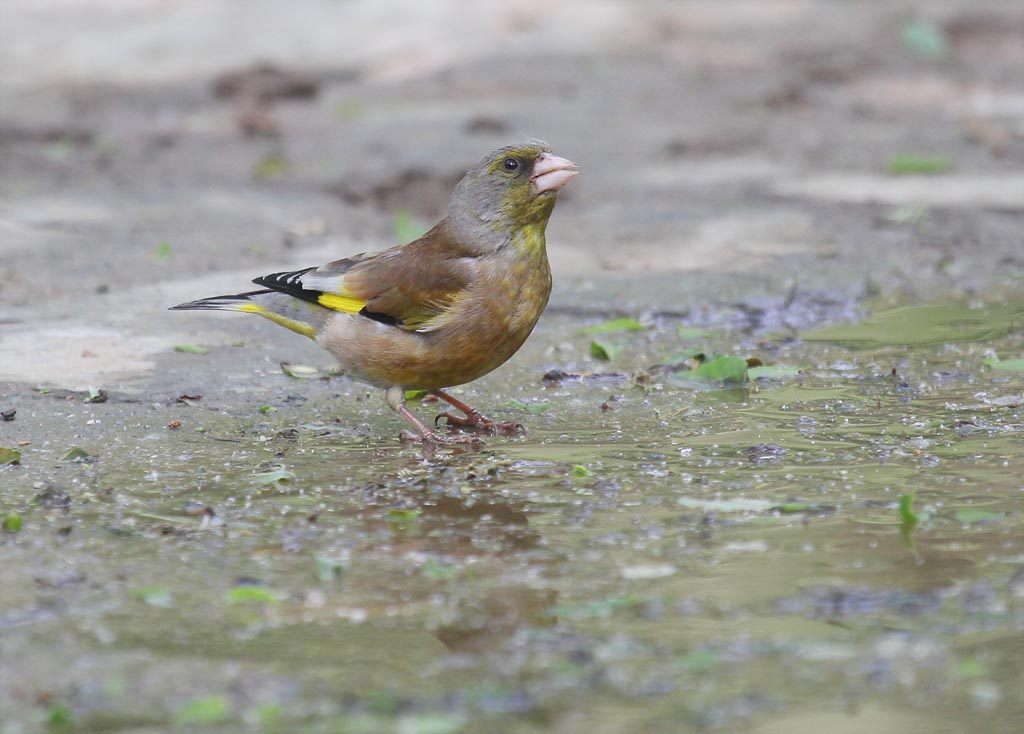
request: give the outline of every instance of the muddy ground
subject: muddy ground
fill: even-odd
[[[20,450],[21,462],[0,467],[0,510],[24,525],[0,534],[0,731],[165,731],[168,726],[291,731],[677,731],[960,730],[966,720],[1010,732],[1021,711],[1019,580],[1021,372],[991,365],[1021,357],[1024,258],[1024,7],[1007,1],[895,3],[777,0],[510,3],[272,2],[98,0],[40,5],[27,0],[6,6],[0,34],[0,407],[0,446]],[[330,358],[305,340],[254,318],[167,312],[180,301],[246,289],[251,277],[383,247],[439,217],[461,172],[493,148],[528,137],[543,138],[582,170],[561,197],[547,232],[556,290],[535,335],[509,365],[462,390],[465,400],[528,425],[525,439],[491,439],[481,454],[428,456],[397,443],[398,424],[378,395],[342,377],[300,380],[281,374],[281,361],[330,370]],[[785,378],[709,394],[654,368],[688,348],[760,358]],[[610,363],[595,358],[583,329],[623,315],[640,320],[646,331],[605,336],[620,352]],[[606,379],[544,383],[548,371],[618,373]],[[73,446],[90,456],[62,462]]]

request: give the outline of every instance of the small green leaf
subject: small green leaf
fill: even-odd
[[[415,534],[419,534],[419,525],[422,511],[417,509],[407,509],[393,508],[387,512],[387,520],[393,532]]]
[[[289,164],[286,158],[277,152],[266,156],[257,163],[253,170],[253,179],[265,181],[281,177],[289,171]]]
[[[292,472],[282,469],[253,474],[253,478],[256,483],[261,485],[284,484],[296,479],[296,475]]]
[[[170,257],[173,253],[171,245],[165,241],[161,241],[156,247],[153,252],[154,257],[159,260],[164,260]]]
[[[23,526],[23,520],[20,514],[14,511],[10,511],[6,513],[0,526],[4,531],[11,532],[19,532]]]
[[[277,412],[277,408],[270,405],[264,405],[260,406],[258,410],[262,414],[266,415],[273,412]]]
[[[61,459],[61,461],[81,462],[91,458],[89,453],[79,447],[72,447]]]
[[[345,561],[342,559],[334,558],[320,554],[315,554],[313,558],[314,568],[314,574],[319,581],[326,582],[333,581],[341,576],[345,570]]]
[[[903,494],[899,500],[899,514],[902,525],[907,528],[912,529],[919,523],[919,516],[913,512],[912,506],[914,498],[914,494]]]
[[[578,333],[587,335],[596,334],[609,334],[636,331],[645,330],[646,326],[637,320],[630,318],[615,318],[601,324],[588,327],[581,329]]]
[[[285,363],[281,363],[280,366],[284,374],[290,377],[298,379],[316,379],[324,376],[322,372],[317,368],[305,365]]]
[[[586,466],[579,464],[573,466],[572,473],[574,477],[581,478],[588,478],[593,476],[593,472],[589,470]]]
[[[935,156],[913,155],[895,155],[888,160],[887,167],[890,173],[899,175],[918,174],[934,174],[944,172],[953,166],[953,159],[948,156]]]
[[[194,344],[179,344],[174,347],[175,351],[183,353],[191,354],[204,355],[208,353],[208,349],[204,347]]]
[[[709,332],[699,329],[682,325],[678,325],[676,331],[679,338],[686,341],[707,337]]]
[[[815,511],[818,506],[807,503],[795,502],[791,502],[775,506],[770,509],[781,514],[796,514]]]
[[[285,712],[283,707],[278,704],[264,704],[250,710],[255,714],[255,719],[259,721],[259,730],[276,731],[282,731],[283,727],[281,726]]]
[[[231,708],[229,700],[224,695],[213,695],[191,700],[182,705],[175,713],[173,717],[175,725],[211,725],[225,722],[231,717]]]
[[[88,395],[84,402],[89,403],[103,403],[107,401],[108,397],[104,391],[95,387],[89,386],[87,390]]]
[[[276,593],[264,587],[248,585],[236,587],[230,590],[227,595],[227,600],[231,603],[244,603],[253,602],[273,604],[279,603],[280,599]]]
[[[598,360],[609,361],[616,359],[620,351],[618,347],[607,342],[594,340],[590,344],[590,356]]]
[[[720,664],[720,659],[717,653],[707,650],[696,651],[685,656],[679,661],[679,665],[682,669],[693,672],[706,672],[715,668]]]
[[[162,585],[152,585],[136,589],[133,593],[136,598],[152,606],[164,608],[168,608],[173,605],[173,601],[169,587]]]
[[[400,524],[406,524],[416,522],[422,514],[422,510],[416,509],[409,509],[391,508],[386,515],[389,522]]]
[[[748,371],[747,362],[744,358],[729,356],[715,356],[709,360],[704,361],[692,371],[692,375],[697,378],[709,381],[720,382],[724,384],[742,384],[748,381]]]
[[[1003,513],[973,508],[961,508],[956,511],[955,516],[958,523],[965,524],[969,524],[995,521],[1003,518]]]
[[[943,57],[948,53],[949,45],[948,36],[941,26],[931,21],[920,19],[914,19],[906,22],[901,29],[901,34],[904,46],[912,53],[920,57],[930,59],[938,59]]]
[[[405,390],[405,400],[409,402],[421,400],[424,397],[430,393],[426,390],[417,389],[412,390]]]
[[[1024,358],[1018,359],[1001,360],[995,357],[989,357],[984,360],[984,364],[987,368],[995,370],[1009,371],[1024,372]]]
[[[428,557],[423,566],[422,571],[425,577],[432,580],[448,580],[453,578],[457,575],[458,571],[455,566],[443,564],[432,557]]]
[[[428,231],[430,227],[414,219],[408,210],[402,209],[395,213],[394,222],[394,231],[395,241],[399,243],[406,243],[417,239]]]
[[[49,709],[46,719],[46,734],[72,734],[75,730],[73,715],[70,709],[66,706],[58,704]]]
[[[15,449],[4,447],[0,447],[0,467],[9,464],[19,464],[21,459],[21,452]]]

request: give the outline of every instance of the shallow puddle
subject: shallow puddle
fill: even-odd
[[[425,454],[395,441],[398,426],[381,399],[342,379],[294,381],[282,376],[251,376],[252,393],[209,395],[199,403],[87,403],[34,394],[15,422],[0,424],[0,446],[23,441],[21,465],[0,468],[0,498],[23,526],[0,534],[0,706],[3,734],[37,731],[259,731],[442,734],[446,732],[913,731],[1017,731],[1024,706],[1020,658],[1024,648],[1024,372],[995,364],[1024,356],[1024,310],[1019,305],[972,309],[946,305],[879,312],[855,325],[810,330],[803,338],[731,331],[696,337],[701,348],[798,368],[739,389],[699,391],[683,388],[651,366],[694,340],[668,320],[642,332],[609,336],[622,355],[609,365],[586,363],[588,338],[568,318],[549,318],[522,357],[497,376],[466,388],[463,396],[483,408],[514,402],[492,413],[527,424],[523,439],[491,438],[482,452]],[[540,366],[570,371],[620,371],[627,376],[542,385]],[[68,435],[34,434],[33,410],[66,413]],[[92,454],[87,461],[61,461],[72,444]]]

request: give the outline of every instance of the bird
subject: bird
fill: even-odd
[[[518,422],[495,422],[446,391],[484,376],[507,361],[525,342],[548,303],[553,283],[546,250],[545,229],[561,189],[579,172],[576,163],[553,154],[545,142],[532,140],[499,148],[474,165],[456,185],[445,217],[426,233],[411,242],[294,271],[274,273],[253,279],[259,290],[200,299],[175,306],[170,310],[215,310],[256,314],[313,340],[337,359],[345,374],[361,382],[384,389],[387,405],[413,427],[401,437],[432,446],[482,442],[478,434],[513,436],[525,430]],[[443,435],[423,423],[406,405],[406,391],[425,390],[463,415],[444,412],[434,420],[435,430],[442,420],[460,432]]]

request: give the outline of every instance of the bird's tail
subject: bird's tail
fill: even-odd
[[[169,310],[205,310],[232,311],[257,314],[295,332],[314,339],[331,312],[327,309],[318,305],[292,297],[286,294],[269,290],[261,290],[238,294],[211,297],[174,306]]]

